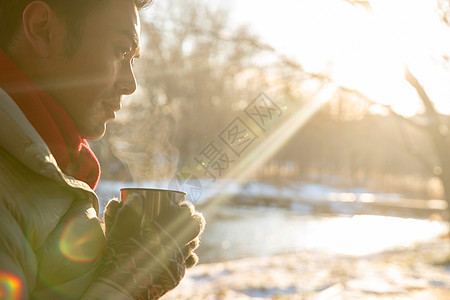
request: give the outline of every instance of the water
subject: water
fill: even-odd
[[[406,247],[418,242],[430,240],[446,233],[449,228],[445,222],[416,219],[367,215],[349,216],[323,216],[301,215],[277,208],[238,208],[224,207],[213,213],[204,213],[208,223],[198,252],[203,263],[257,256],[263,256],[303,250],[313,250],[346,255],[365,255],[396,247]]]

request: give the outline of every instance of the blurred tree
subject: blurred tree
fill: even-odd
[[[410,70],[407,66],[405,69],[405,79],[416,91],[424,107],[424,113],[414,118],[407,118],[395,112],[390,106],[386,106],[392,115],[408,124],[418,130],[422,131],[430,145],[432,145],[434,154],[432,154],[416,141],[412,142],[413,139],[407,137],[411,132],[401,136],[404,146],[406,145],[410,154],[414,156],[417,161],[420,161],[430,174],[437,176],[442,182],[444,197],[447,201],[448,205],[449,215],[450,217],[450,156],[449,152],[450,146],[450,140],[449,117],[441,114],[437,111],[433,102],[428,95],[426,91],[419,81]],[[449,14],[450,16],[450,0],[437,0],[438,6],[438,12],[443,23],[450,27]],[[370,1],[342,0],[355,6],[363,6],[366,10],[371,10]],[[446,55],[442,55],[441,60],[442,65],[450,71],[450,58]]]
[[[138,91],[131,97],[127,98],[124,107],[116,121],[111,124],[104,139],[93,144],[103,166],[103,179],[123,179],[127,177],[123,163],[127,165],[134,181],[168,179],[182,166],[196,155],[215,137],[262,91],[274,96],[277,103],[287,108],[285,119],[302,108],[313,92],[319,90],[322,83],[331,81],[325,75],[308,73],[295,61],[277,53],[269,46],[264,44],[245,27],[234,28],[230,25],[228,12],[222,8],[215,9],[200,0],[186,2],[171,0],[161,3],[159,10],[143,17],[142,57],[136,67],[138,82]],[[280,177],[289,174],[307,180],[315,179],[347,187],[363,186],[394,190],[404,183],[399,179],[415,173],[428,179],[433,174],[411,155],[406,155],[402,143],[413,149],[412,154],[425,153],[427,160],[434,155],[423,145],[428,140],[413,127],[400,124],[392,115],[374,114],[371,110],[375,105],[356,92],[340,87],[339,93],[288,142],[266,167],[271,172],[260,172],[260,176]],[[290,166],[294,172],[283,172],[284,166]]]
[[[449,124],[450,118],[439,113],[423,87],[415,76],[411,72],[407,67],[405,70],[405,78],[409,83],[417,92],[422,102],[425,109],[421,118],[415,118],[420,121],[417,121],[399,116],[404,120],[416,127],[424,131],[428,136],[434,148],[436,154],[439,161],[437,165],[430,162],[428,158],[423,156],[422,153],[415,151],[414,153],[417,158],[428,163],[430,170],[442,181],[444,196],[448,204],[448,209],[450,213],[450,156],[449,152],[450,146],[450,135]]]
[[[305,181],[316,180],[326,184],[332,184],[345,188],[365,187],[374,190],[388,191],[426,197],[425,190],[426,181],[432,176],[430,169],[408,152],[412,145],[420,145],[420,152],[430,158],[434,157],[425,134],[416,128],[398,121],[397,117],[391,114],[385,109],[378,113],[373,112],[375,104],[356,91],[341,88],[338,92],[292,139],[274,158],[279,161],[289,161],[299,165],[299,175]],[[421,184],[413,183],[411,178],[421,178]]]
[[[437,111],[433,102],[424,88],[414,74],[413,74],[407,66],[405,69],[405,78],[410,85],[415,89],[423,105],[424,109],[423,114],[414,120],[403,118],[405,121],[422,130],[428,135],[429,139],[434,147],[434,150],[438,159],[438,163],[434,164],[426,157],[416,150],[416,148],[412,150],[418,159],[428,164],[430,169],[442,182],[444,197],[447,202],[447,208],[448,212],[447,217],[450,217],[450,155],[449,151],[450,147],[450,120],[449,116],[443,115]],[[449,17],[450,13],[450,0],[438,0],[438,12],[443,23],[450,27]],[[446,54],[441,57],[443,66],[448,69],[449,65],[449,58]]]

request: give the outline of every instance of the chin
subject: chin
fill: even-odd
[[[106,131],[106,124],[103,124],[102,126],[94,129],[80,130],[79,131],[81,137],[88,140],[96,140],[100,139],[105,135]]]

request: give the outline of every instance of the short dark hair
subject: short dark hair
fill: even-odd
[[[68,37],[65,51],[67,56],[70,56],[75,49],[80,38],[81,29],[87,15],[96,6],[100,6],[100,2],[106,2],[109,0],[41,0],[49,5],[61,18],[66,24],[68,32]],[[24,9],[34,0],[0,0],[0,48],[6,50],[20,26]],[[153,0],[134,0],[136,7],[139,10],[153,3]]]

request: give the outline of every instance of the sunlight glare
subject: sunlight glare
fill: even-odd
[[[419,240],[423,241],[431,239],[442,234],[446,234],[448,230],[448,226],[441,222],[434,221],[381,216],[361,215],[357,215],[350,218],[330,218],[329,220],[318,223],[317,234],[311,232],[310,239],[310,243],[321,249],[327,249],[331,252],[341,254],[358,256],[371,254],[395,247],[405,247],[410,246]]]
[[[439,63],[430,61],[430,57],[450,56],[450,28],[442,23],[437,12],[437,1],[425,0],[370,0],[370,11],[359,5],[353,6],[342,0],[305,0],[299,1],[281,0],[276,3],[266,0],[248,0],[244,1],[230,0],[228,5],[233,8],[233,24],[247,24],[267,43],[274,47],[279,52],[287,55],[298,61],[307,72],[330,74],[336,83],[350,89],[356,89],[373,100],[391,106],[396,112],[409,116],[422,112],[422,105],[416,92],[404,79],[404,69],[407,64],[421,82],[427,82],[426,89],[438,109],[445,113],[450,113],[449,97],[450,91],[447,87],[450,78],[429,69],[432,64],[442,67]],[[216,3],[220,0],[210,0]]]
[[[399,0],[393,1],[380,0],[371,2],[373,10],[363,12],[353,9],[343,10],[340,16],[353,21],[353,27],[342,31],[343,41],[343,49],[333,57],[334,65],[333,78],[343,85],[361,91],[372,99],[387,105],[391,105],[394,110],[405,115],[413,115],[420,112],[419,100],[415,91],[404,79],[405,66],[414,65],[420,63],[431,55],[436,54],[441,47],[441,43],[433,33],[441,27],[435,14],[436,4],[431,1],[411,1]],[[426,72],[427,76],[434,74],[423,70],[422,75]]]

